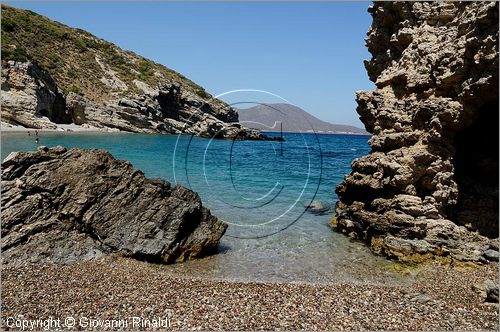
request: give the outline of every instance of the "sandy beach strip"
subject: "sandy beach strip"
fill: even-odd
[[[26,135],[29,131],[33,136],[36,130],[41,134],[44,133],[106,133],[121,132],[116,129],[105,128],[89,127],[83,127],[78,125],[72,124],[57,124],[57,128],[52,129],[48,128],[27,128],[22,126],[9,124],[2,122],[0,125],[0,131],[2,135],[14,135],[21,134]]]
[[[414,283],[403,286],[378,286],[343,283],[327,285],[310,285],[275,283],[246,283],[170,276],[162,266],[149,264],[130,259],[108,257],[95,261],[83,262],[68,266],[54,265],[35,265],[18,268],[2,267],[2,310],[3,328],[8,329],[6,322],[8,318],[35,319],[61,319],[62,329],[66,329],[63,320],[72,316],[78,329],[91,329],[88,324],[84,327],[77,325],[94,320],[95,324],[121,320],[130,324],[111,330],[134,330],[132,316],[151,321],[155,318],[168,319],[170,326],[166,329],[183,330],[199,329],[204,330],[343,330],[498,330],[498,304],[489,304],[473,289],[473,285],[481,283],[486,279],[498,280],[498,265],[492,264],[475,268],[455,268],[429,265],[419,271]],[[94,326],[93,330],[104,330],[104,326]],[[139,330],[155,329],[150,326]]]

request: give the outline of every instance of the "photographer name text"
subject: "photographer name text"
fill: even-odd
[[[101,319],[84,317],[76,318],[69,316],[63,319],[50,317],[45,319],[28,319],[12,317],[9,317],[3,322],[8,328],[25,331],[67,329],[102,329],[106,328],[123,329],[128,329],[128,328],[145,330],[156,329],[160,328],[165,329],[171,328],[171,321],[169,317],[156,317],[149,319],[141,317],[128,317],[121,319]]]

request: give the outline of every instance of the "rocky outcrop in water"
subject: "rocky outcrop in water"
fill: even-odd
[[[101,150],[89,150],[73,149],[69,151],[61,147],[43,148],[33,153],[16,152],[8,156],[2,164],[1,227],[2,242],[1,247],[3,264],[18,265],[35,262],[71,263],[76,261],[93,259],[111,253],[151,262],[170,263],[196,258],[213,252],[226,229],[227,225],[211,215],[209,210],[203,207],[198,194],[181,186],[171,187],[167,181],[146,179],[143,174],[126,161],[115,160],[111,154]]]
[[[116,46],[79,29],[74,29],[32,12],[2,5],[2,105],[1,109],[2,121],[31,128],[57,128],[58,124],[75,124],[81,126],[135,132],[177,134],[181,133],[207,137],[247,139],[267,139],[259,131],[242,127],[238,122],[238,113],[226,103],[208,94],[204,89],[180,74],[132,52],[123,50]]]
[[[372,27],[368,33],[367,45],[373,59],[365,62],[369,77],[376,85],[376,91],[362,91],[357,93],[358,113],[367,130],[374,134],[369,142],[372,153],[352,162],[352,172],[337,188],[339,199],[334,225],[337,230],[368,243],[375,252],[403,260],[418,260],[433,256],[449,256],[461,260],[484,261],[490,257],[484,253],[498,250],[498,223],[498,118],[499,114],[498,101],[498,2],[376,2],[369,10],[373,17]]]

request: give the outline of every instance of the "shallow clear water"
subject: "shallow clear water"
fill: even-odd
[[[211,209],[212,213],[230,225],[226,234],[221,240],[219,254],[196,261],[165,267],[169,272],[191,276],[244,280],[301,282],[364,281],[378,283],[398,282],[399,277],[387,271],[388,261],[371,254],[366,247],[332,231],[328,224],[333,215],[334,202],[337,198],[334,190],[345,174],[349,173],[352,160],[369,152],[367,136],[297,134],[284,134],[286,142],[213,140],[184,136],[117,133],[110,134],[70,133],[43,133],[40,144],[49,146],[62,145],[66,147],[101,148],[110,151],[116,158],[127,160],[150,177],[160,177],[188,187],[200,194],[204,205]],[[1,155],[2,160],[12,151],[28,151],[37,149],[33,139],[25,134],[2,134]],[[321,213],[314,213],[304,207],[312,203],[321,204],[323,208]]]

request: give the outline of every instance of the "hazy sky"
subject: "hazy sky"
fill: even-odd
[[[42,2],[7,2],[14,6],[29,9],[65,24],[86,30],[127,50],[131,50],[177,71],[204,87],[207,91],[214,95],[237,89],[253,89],[264,90],[278,95],[325,121],[362,126],[355,111],[355,90],[372,89],[363,65],[363,60],[371,57],[364,46],[364,39],[372,19],[367,12],[369,2],[293,3],[227,3],[126,2],[88,3]],[[269,98],[262,94],[254,94],[251,101],[266,102],[280,102],[275,98]],[[230,102],[241,101],[247,97],[233,96],[224,97]]]

